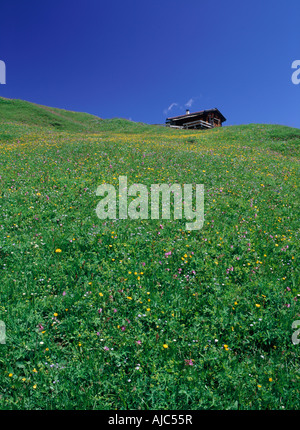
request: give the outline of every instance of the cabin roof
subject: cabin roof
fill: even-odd
[[[222,122],[226,121],[226,119],[217,108],[213,108],[213,109],[204,110],[187,114],[167,118],[166,121],[173,120],[178,120],[186,118],[192,118],[196,116],[202,115],[206,113],[213,112],[218,112],[221,118]]]

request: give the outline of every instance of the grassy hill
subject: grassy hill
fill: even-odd
[[[175,130],[117,119],[102,120],[91,115],[38,106],[27,102],[0,98],[0,319],[6,325],[6,343],[0,345],[0,409],[255,409],[299,409],[299,347],[294,321],[299,321],[299,152],[300,130],[277,125],[252,124],[201,131]],[[185,219],[98,219],[95,209],[101,198],[96,195],[96,188],[103,183],[114,185],[118,197],[119,175],[128,177],[128,186],[137,182],[149,188],[153,183],[180,184],[204,184],[204,224],[201,230],[187,231]]]
[[[104,120],[96,116],[86,113],[76,112],[44,106],[21,100],[13,99],[7,99],[0,96],[0,120],[7,121],[16,122],[28,125],[47,127],[59,131],[94,133],[100,131],[111,130],[133,132],[139,130],[145,131],[150,128],[145,124],[137,123],[124,119],[117,118]]]

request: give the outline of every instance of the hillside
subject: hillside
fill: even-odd
[[[145,124],[137,123],[124,119],[117,118],[104,120],[96,116],[86,113],[76,112],[50,107],[44,106],[21,100],[4,98],[0,96],[0,121],[13,122],[29,125],[47,127],[59,131],[94,133],[98,131],[112,130],[121,131],[129,131],[133,132],[142,130],[145,131],[150,127]]]
[[[53,131],[75,133],[99,133],[103,132],[124,133],[134,134],[139,133],[149,134],[159,136],[173,136],[192,135],[198,137],[204,132],[189,130],[176,130],[164,127],[135,122],[119,118],[107,119],[103,119],[87,113],[76,112],[50,107],[44,106],[21,100],[0,97],[0,120],[3,124],[1,129],[3,134],[5,129],[4,124],[10,123],[14,123],[15,127],[11,127],[11,131],[16,128],[17,125],[46,128]],[[300,133],[300,129],[293,128],[279,125],[252,125],[224,127],[218,130],[216,129],[210,131],[212,137],[216,133],[223,134],[226,139],[236,140],[237,136],[241,137],[248,142],[250,141],[252,146],[263,147],[267,147],[272,150],[282,152],[291,156],[299,154]],[[11,135],[1,135],[9,139]],[[252,132],[248,135],[247,130]]]
[[[201,131],[175,130],[117,119],[103,120],[90,115],[60,110],[0,98],[0,320],[6,325],[6,344],[0,344],[0,409],[137,409],[141,407],[154,410],[227,409],[299,409],[299,344],[295,343],[295,321],[299,321],[299,154],[300,130],[279,125],[251,124]],[[127,176],[128,185],[139,183],[150,189],[152,184],[204,184],[204,225],[200,230],[187,231],[185,219],[164,219],[98,218],[96,208],[101,199],[95,192],[101,184],[113,184],[119,197],[119,176]]]

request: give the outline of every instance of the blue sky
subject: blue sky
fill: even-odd
[[[217,107],[227,119],[224,125],[259,123],[281,124],[300,128],[300,85],[293,85],[291,63],[300,58],[300,0],[279,1],[275,0],[216,0],[212,2],[199,0],[135,0],[117,0],[113,1],[91,0],[10,0],[1,3],[0,57],[6,64],[6,85],[0,85],[0,96],[22,99],[50,106],[91,113],[103,118],[120,117],[151,124],[164,122],[167,116],[183,114],[189,105],[190,112]]]

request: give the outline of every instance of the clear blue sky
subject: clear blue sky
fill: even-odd
[[[167,117],[184,113],[187,105],[194,111],[217,107],[227,119],[226,125],[257,123],[276,123],[300,128],[300,85],[294,85],[291,80],[293,60],[300,59],[300,0],[207,0],[117,0],[113,1],[91,0],[1,0],[0,59],[6,63],[7,85],[0,85],[0,96],[22,99],[50,106],[91,113],[104,118],[120,117],[148,123],[163,123]]]

